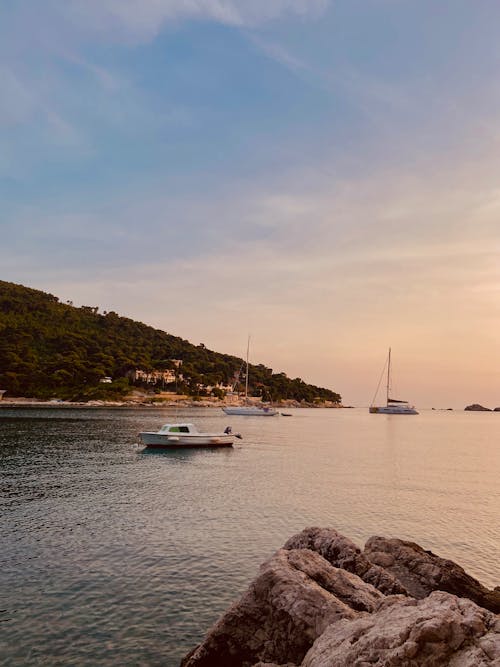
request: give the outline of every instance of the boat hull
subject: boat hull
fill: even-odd
[[[232,447],[236,436],[223,434],[212,434],[196,435],[182,434],[174,435],[162,434],[151,432],[143,432],[139,434],[142,442],[148,447],[161,448],[203,448]]]
[[[413,407],[407,406],[385,406],[379,407],[371,406],[368,411],[373,414],[386,414],[409,415],[415,415],[420,414]]]
[[[238,407],[237,406],[233,407],[225,407],[221,409],[228,415],[251,416],[274,416],[278,414],[278,412],[276,409],[272,408],[253,406],[242,406]]]

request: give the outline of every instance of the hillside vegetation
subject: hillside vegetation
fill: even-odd
[[[242,359],[206,349],[203,344],[196,346],[182,339],[112,312],[99,313],[97,307],[75,307],[70,303],[61,303],[57,297],[47,293],[0,280],[0,388],[6,389],[11,396],[25,396],[41,398],[57,397],[72,400],[83,400],[91,398],[116,398],[124,395],[132,389],[134,371],[175,370],[181,377],[170,387],[193,396],[213,395],[223,398],[225,391],[216,385],[231,385],[242,367]],[[333,391],[305,383],[300,378],[290,379],[283,373],[276,373],[263,365],[251,365],[249,374],[251,395],[274,401],[285,399],[310,402],[325,401],[340,402],[340,395]],[[113,378],[112,384],[103,384],[99,381],[106,376]],[[172,360],[181,360],[182,364],[178,369]]]

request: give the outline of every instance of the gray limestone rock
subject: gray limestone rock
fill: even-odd
[[[274,556],[261,566],[259,574],[242,598],[231,607],[209,632],[203,643],[184,659],[182,667],[249,667],[260,661],[280,664],[290,662],[298,664],[312,644],[330,624],[342,619],[353,619],[361,614],[373,611],[383,597],[380,592],[351,573],[335,568],[317,553],[307,550],[279,550]]]
[[[285,543],[284,548],[289,549],[306,548],[317,552],[330,563],[337,568],[342,568],[357,575],[364,581],[372,585],[384,594],[409,594],[402,582],[384,568],[371,562],[356,544],[332,528],[308,527],[300,533],[292,537]]]
[[[391,596],[382,601],[379,608],[375,613],[352,620],[343,620],[329,626],[311,648],[301,663],[301,667],[347,667],[376,665],[380,667],[491,667],[500,665],[500,622],[496,616],[466,599],[462,599],[443,592],[434,592],[427,598],[420,600],[399,596]]]
[[[401,582],[411,595],[417,598],[425,597],[435,590],[446,591],[460,597],[467,597],[479,605],[496,613],[500,613],[500,591],[487,589],[478,581],[466,573],[462,567],[452,561],[441,558],[430,551],[425,550],[417,544],[407,541],[374,536],[367,541],[364,551],[365,556],[373,563],[384,568]]]

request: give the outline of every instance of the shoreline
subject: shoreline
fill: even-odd
[[[95,400],[74,402],[57,399],[46,400],[33,398],[17,397],[0,399],[0,409],[29,408],[35,409],[40,408],[83,409],[88,408],[122,408],[131,409],[180,407],[191,408],[209,408],[220,409],[227,406],[238,406],[244,404],[240,402],[229,402],[217,400],[193,400],[183,396],[177,399],[153,397],[149,398],[143,397],[142,400],[138,398],[120,401],[111,401]],[[282,409],[344,409],[343,404],[307,404],[289,400],[270,404],[273,408]]]

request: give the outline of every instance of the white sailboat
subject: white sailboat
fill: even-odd
[[[245,382],[245,405],[239,406],[226,406],[221,409],[228,415],[255,416],[274,416],[279,414],[277,410],[269,406],[250,405],[248,401],[249,364],[249,356],[250,336],[247,343],[246,363]]]
[[[373,401],[369,408],[369,412],[373,414],[391,414],[414,415],[419,414],[414,407],[407,402],[409,401],[390,398],[391,388],[391,348],[389,348],[387,363],[386,399],[386,406],[375,406],[374,404],[378,390],[378,386]]]

